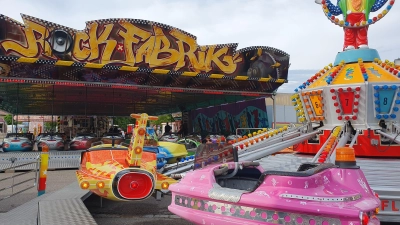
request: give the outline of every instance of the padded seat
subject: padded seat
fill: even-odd
[[[233,177],[235,178],[223,179],[218,180],[218,184],[222,187],[225,188],[241,190],[248,191],[250,190],[257,184],[258,180],[258,179],[243,177]]]
[[[256,164],[249,165],[248,166],[238,170],[234,177],[228,178],[224,178],[220,176],[216,176],[216,180],[219,185],[223,188],[227,188],[232,189],[249,191],[250,190],[256,185],[262,173],[258,169],[253,167]],[[231,169],[227,169],[224,171],[228,174],[232,173],[235,170]],[[221,175],[223,171],[221,171]]]
[[[254,191],[263,183],[267,176],[272,175],[281,176],[302,177],[308,177],[323,171],[324,170],[338,167],[335,165],[330,163],[320,164],[311,164],[307,163],[300,166],[298,171],[296,172],[282,171],[277,171],[271,170],[263,172],[260,177],[257,183],[254,187],[250,192]],[[311,169],[305,170],[300,170],[303,169],[308,167],[308,168],[312,167]]]

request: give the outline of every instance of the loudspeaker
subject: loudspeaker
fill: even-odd
[[[67,32],[63,30],[53,30],[50,37],[50,42],[52,49],[55,53],[67,53],[71,51],[72,49],[73,44],[73,40],[70,34]]]
[[[6,64],[4,64],[0,63],[0,76],[8,76],[10,71],[10,66],[9,66]]]

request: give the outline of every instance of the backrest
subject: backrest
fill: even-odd
[[[330,168],[336,168],[337,166],[331,163],[325,163],[304,171],[291,172],[289,171],[275,171],[271,170],[265,171],[261,175],[257,184],[251,191],[252,192],[254,191],[263,183],[267,176],[271,175],[282,176],[301,177],[308,177],[323,171]]]

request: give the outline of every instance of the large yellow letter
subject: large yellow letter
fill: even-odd
[[[236,64],[234,64],[232,57],[232,56],[225,55],[228,51],[228,47],[224,47],[220,49],[216,52],[214,47],[210,47],[208,50],[206,58],[206,72],[208,72],[212,70],[212,62],[215,63],[218,68],[223,72],[227,74],[230,74],[236,71]],[[219,58],[224,54],[222,61],[226,62],[224,64]]]
[[[150,32],[143,30],[129,22],[123,21],[122,21],[118,23],[124,28],[125,28],[126,32],[120,31],[118,33],[120,36],[124,38],[124,46],[126,61],[129,64],[134,65],[135,63],[135,58],[134,54],[133,45],[139,43],[139,41],[144,41],[151,37],[152,35]],[[145,54],[148,56],[151,52],[150,46],[147,46],[150,48],[146,51],[150,51],[149,52]],[[143,47],[145,49],[147,45],[146,46],[146,42],[141,48]],[[138,36],[142,39],[140,40],[134,36]],[[142,49],[140,54],[144,54],[143,49]],[[151,40],[149,40],[148,44],[152,44]],[[146,62],[148,62],[148,60],[146,56]]]
[[[136,63],[140,63],[143,62],[143,56],[146,64],[150,62],[151,55],[154,49],[155,37],[156,36],[151,36],[148,40],[139,47],[136,52]]]
[[[44,54],[50,57],[52,52],[50,44],[44,39],[48,38],[50,32],[43,26],[34,22],[26,20],[25,22],[26,26],[23,30],[25,34],[26,40],[26,46],[21,45],[23,44],[18,43],[13,40],[6,40],[1,43],[1,45],[5,50],[6,52],[13,51],[25,57],[31,57],[29,58],[38,57],[42,53],[41,50],[44,50]],[[37,38],[34,32],[38,33],[39,37]]]
[[[89,39],[89,37],[87,33],[81,32],[77,32],[75,35],[75,41],[72,54],[74,58],[81,61],[86,60],[89,56],[91,52],[88,41]]]
[[[110,60],[111,56],[111,55],[117,44],[118,43],[114,40],[108,40],[110,34],[114,25],[115,24],[108,24],[104,26],[104,30],[101,32],[100,36],[97,36],[98,24],[96,23],[91,23],[89,29],[89,40],[91,52],[90,56],[88,60],[90,61],[95,59],[99,59],[100,57],[99,45],[102,44],[106,44],[103,54],[102,59],[103,60],[107,61],[106,63]]]
[[[204,62],[205,56],[205,52],[201,51],[198,51],[199,57],[198,59],[195,53],[197,49],[197,45],[196,40],[178,31],[174,30],[173,29],[170,33],[172,36],[178,39],[177,44],[178,44],[179,54],[180,52],[178,62],[174,70],[178,70],[185,66],[186,64],[185,58],[187,57],[189,59],[190,65],[196,72],[205,71],[205,66]],[[185,44],[190,48],[185,52],[184,43]]]
[[[154,31],[156,36],[155,44],[153,52],[151,56],[150,65],[150,67],[155,67],[166,66],[171,65],[175,63],[179,60],[180,54],[177,50],[173,49],[170,48],[170,42],[167,37],[163,34],[162,28],[156,27],[158,26],[153,26]],[[159,58],[160,54],[162,56]],[[169,56],[164,56],[167,55]]]

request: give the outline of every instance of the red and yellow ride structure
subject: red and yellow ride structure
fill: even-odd
[[[134,130],[134,134],[131,139],[128,149],[124,148],[112,147],[109,149],[94,149],[83,152],[81,162],[81,167],[76,173],[78,181],[80,187],[106,199],[121,201],[143,200],[153,195],[156,191],[167,192],[169,185],[178,181],[157,172],[157,164],[156,153],[144,151],[146,131],[146,125],[148,120],[157,120],[157,117],[144,114],[131,114],[131,117],[137,119],[138,125]]]

